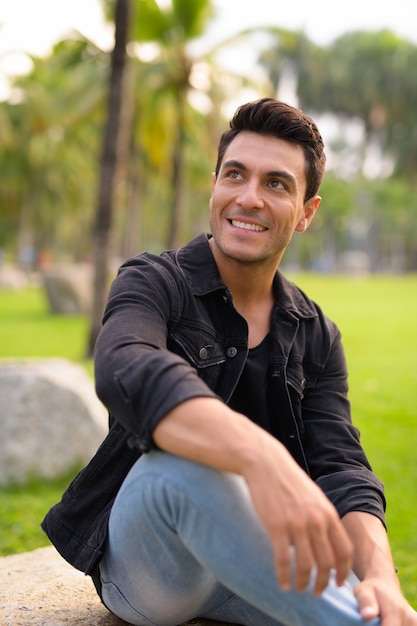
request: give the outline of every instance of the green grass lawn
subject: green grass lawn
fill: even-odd
[[[417,378],[417,276],[357,278],[307,275],[294,277],[296,283],[308,293],[339,326],[342,332],[348,362],[353,420],[360,429],[363,443],[374,470],[384,480],[388,502],[387,511],[387,522],[390,541],[404,591],[410,602],[417,608],[417,561]]]
[[[53,315],[49,312],[45,294],[41,288],[29,288],[21,291],[0,290],[0,358],[10,357],[14,358],[35,357],[63,357],[79,362],[83,362],[87,347],[88,321],[85,316],[79,315],[66,316],[62,315]]]
[[[417,590],[415,584],[417,577],[417,499],[416,495],[417,455],[417,276],[392,276],[361,278],[333,276],[301,275],[292,279],[321,305],[326,314],[338,323],[343,335],[350,374],[350,395],[354,422],[361,429],[362,440],[374,469],[385,483],[388,502],[387,519],[390,540],[405,595],[413,605],[417,607]],[[84,359],[87,334],[87,320],[81,316],[64,317],[49,314],[42,290],[33,288],[20,292],[0,291],[0,357],[63,357],[83,363],[92,375],[92,363]],[[26,487],[0,488],[0,555],[29,550],[48,543],[39,528],[39,523],[48,507],[59,498],[69,477],[50,483],[33,479]]]

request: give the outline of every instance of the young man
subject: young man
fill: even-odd
[[[306,231],[320,203],[318,192],[325,166],[322,137],[313,121],[298,110],[270,98],[241,106],[221,139],[210,204],[211,235],[201,235],[176,252],[140,255],[124,263],[111,289],[95,356],[97,393],[110,412],[110,432],[99,451],[44,520],[43,527],[62,555],[76,567],[91,574],[106,607],[130,623],[173,626],[198,616],[251,626],[349,626],[356,624],[391,626],[417,626],[417,617],[401,594],[384,528],[384,498],[382,484],[372,472],[350,419],[345,361],[339,331],[320,309],[278,271],[279,263],[294,233]]]

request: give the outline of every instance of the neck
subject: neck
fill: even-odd
[[[224,283],[232,293],[235,307],[240,311],[249,308],[259,306],[259,304],[266,301],[270,302],[273,297],[273,278],[276,272],[271,273],[261,268],[257,272],[255,268],[248,268],[240,266],[237,271],[229,267],[219,268],[220,275]]]
[[[232,293],[234,306],[241,316],[244,317],[248,325],[248,347],[251,348],[255,347],[261,343],[265,336],[269,333],[271,316],[274,304],[274,295],[273,291],[272,280],[266,282],[264,273],[258,276],[253,272],[249,274],[243,271],[238,280],[227,281],[227,277],[224,281]]]
[[[273,281],[277,267],[276,263],[243,263],[230,258],[226,258],[219,254],[216,248],[212,246],[212,251],[222,280],[232,294],[234,307],[247,321],[249,333],[249,348],[258,345],[269,331],[271,314],[274,304]]]
[[[269,259],[258,263],[254,262],[250,262],[246,263],[223,255],[216,246],[211,243],[211,249],[221,278],[223,282],[233,294],[235,305],[240,302],[243,305],[255,304],[265,300],[269,300],[273,294],[273,281],[276,273],[279,260],[275,259]]]

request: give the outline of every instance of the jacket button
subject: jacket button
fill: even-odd
[[[208,352],[207,348],[203,347],[202,347],[199,352],[199,355],[200,359],[205,360],[206,360],[208,356]]]
[[[238,351],[236,347],[232,346],[232,347],[227,348],[226,353],[227,356],[231,358],[232,358],[236,356]]]

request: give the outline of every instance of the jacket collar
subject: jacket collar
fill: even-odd
[[[176,262],[185,275],[188,282],[191,286],[194,295],[203,296],[218,290],[224,291],[226,287],[222,282],[208,242],[210,237],[207,233],[201,233],[176,252]],[[284,276],[278,269],[274,279],[274,291],[276,295],[277,308],[287,314],[292,314],[299,318],[311,318],[317,316],[317,311],[312,301],[293,283]]]

